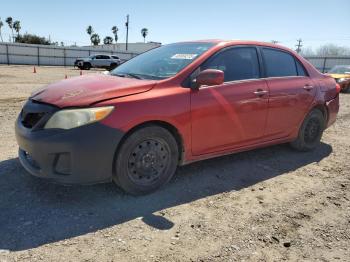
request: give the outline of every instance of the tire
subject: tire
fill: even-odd
[[[297,139],[295,141],[291,142],[291,146],[295,149],[299,151],[310,151],[316,148],[320,143],[325,126],[325,119],[323,113],[317,109],[313,109],[307,116],[304,121],[300,128]]]
[[[154,191],[165,184],[171,179],[175,172],[178,164],[179,152],[177,143],[173,135],[167,130],[158,126],[147,126],[137,130],[129,136],[125,140],[118,151],[115,163],[115,174],[113,178],[115,183],[128,193],[135,195],[141,195],[150,193]]]
[[[110,67],[108,68],[110,71],[114,69],[118,66],[116,63],[111,63]]]
[[[343,88],[341,92],[344,93],[349,93],[350,91],[350,83],[347,87]]]
[[[86,62],[84,62],[83,67],[84,70],[90,70],[91,68],[91,64]]]

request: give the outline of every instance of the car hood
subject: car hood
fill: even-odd
[[[144,92],[148,91],[155,85],[157,81],[151,80],[143,80],[128,78],[99,74],[92,74],[88,75],[75,77],[51,84],[34,92],[29,99],[54,105],[61,108],[66,107],[79,107],[88,106],[94,103],[101,101]]]

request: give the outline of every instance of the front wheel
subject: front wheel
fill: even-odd
[[[137,130],[128,137],[121,146],[118,152],[115,163],[115,171],[114,182],[118,185],[125,191],[131,194],[137,195],[146,194],[154,191],[169,181],[175,172],[177,167],[179,156],[179,152],[177,143],[173,135],[167,130],[161,127],[155,126],[150,126]]]
[[[320,143],[321,138],[325,127],[325,119],[323,113],[317,109],[313,109],[307,116],[304,121],[300,128],[298,136],[295,141],[291,142],[291,146],[295,149],[301,151],[309,151],[315,149]]]
[[[83,67],[84,70],[90,70],[91,68],[91,64],[86,62],[84,62]]]

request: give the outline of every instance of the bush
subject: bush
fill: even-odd
[[[49,40],[48,40],[44,37],[40,37],[36,35],[30,34],[26,34],[22,35],[18,35],[15,39],[16,42],[19,43],[36,44],[49,45],[51,44]]]

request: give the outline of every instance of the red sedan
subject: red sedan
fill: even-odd
[[[339,87],[331,77],[319,73],[311,64],[291,50],[280,46],[265,43],[248,41],[228,41],[210,40],[169,44],[144,53],[119,66],[107,75],[99,74],[76,77],[52,84],[34,93],[24,106],[16,122],[16,135],[19,146],[19,158],[24,168],[34,175],[54,180],[66,184],[78,183],[87,184],[109,181],[113,181],[126,191],[133,194],[144,194],[153,191],[171,179],[178,165],[270,145],[289,142],[293,148],[302,151],[315,149],[319,144],[323,131],[335,121],[339,106]]]

